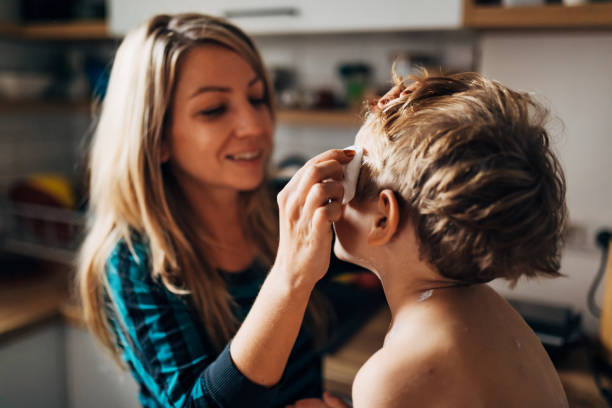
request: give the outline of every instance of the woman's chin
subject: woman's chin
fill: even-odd
[[[236,180],[235,187],[238,191],[243,192],[247,192],[255,190],[261,186],[264,180],[263,174],[259,177],[253,177],[245,178],[238,180]]]

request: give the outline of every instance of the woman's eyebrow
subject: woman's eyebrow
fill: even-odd
[[[190,96],[190,98],[192,98],[203,93],[208,92],[229,92],[232,90],[228,87],[212,86],[202,86],[195,90]]]
[[[201,86],[192,93],[189,98],[194,98],[194,97],[206,92],[231,92],[231,88],[227,87],[217,86]],[[261,81],[261,77],[257,76],[251,79],[248,84],[248,88],[256,84]]]

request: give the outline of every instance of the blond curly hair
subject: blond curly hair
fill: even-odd
[[[431,264],[445,277],[468,283],[485,282],[500,277],[516,282],[519,277],[540,275],[559,276],[560,253],[567,212],[565,201],[565,180],[561,166],[551,148],[549,135],[544,127],[549,113],[528,94],[515,91],[475,73],[432,76],[424,72],[407,82],[395,77],[396,94],[383,106],[371,106],[365,120],[372,125],[371,145],[365,158],[357,194],[358,199],[376,194],[385,187],[393,190],[402,205],[402,221],[411,220],[418,240],[421,258]]]

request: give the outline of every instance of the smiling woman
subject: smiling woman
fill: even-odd
[[[279,222],[267,187],[269,182],[266,170],[271,151],[274,116],[271,89],[260,57],[251,40],[241,30],[223,20],[199,14],[158,15],[128,34],[117,52],[105,100],[92,143],[90,158],[90,227],[80,255],[79,282],[86,321],[92,331],[122,365],[127,365],[140,387],[140,402],[147,407],[197,406],[202,407],[283,406],[299,399],[321,396],[321,360],[315,340],[322,326],[321,310],[311,298],[315,284],[329,268],[332,237],[331,223],[340,217],[342,165],[351,160],[351,154],[338,150],[326,152],[308,162],[278,196]]]
[[[264,177],[264,165],[270,155],[272,143],[272,121],[270,109],[265,103],[265,87],[263,78],[259,77],[245,60],[233,51],[221,46],[209,44],[194,49],[186,55],[180,67],[171,112],[170,132],[164,148],[164,159],[169,159],[176,172],[177,177],[187,194],[209,194],[208,189],[252,190],[260,185]]]

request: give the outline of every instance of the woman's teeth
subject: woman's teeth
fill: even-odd
[[[228,157],[232,160],[253,160],[259,158],[261,155],[261,150],[256,150],[258,151],[246,152],[232,155],[228,155]]]

